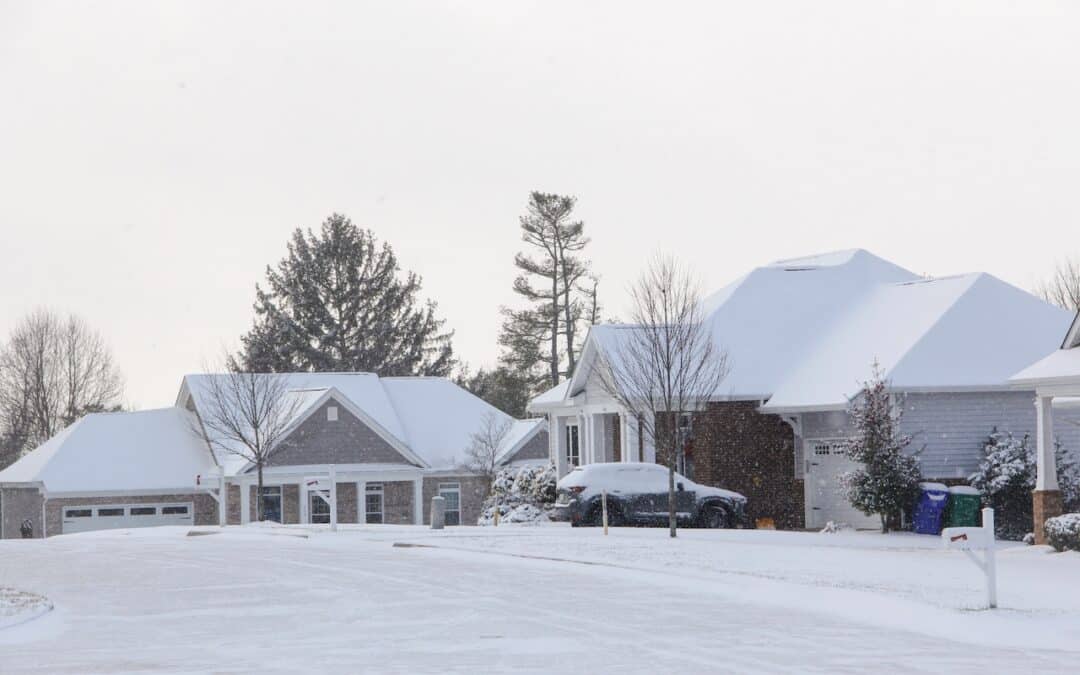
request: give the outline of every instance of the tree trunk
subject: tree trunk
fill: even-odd
[[[256,504],[256,510],[257,522],[263,522],[263,504],[262,500],[263,486],[263,466],[262,461],[257,461],[257,481]]]
[[[676,499],[675,480],[675,470],[673,465],[669,465],[669,521],[670,537],[675,538],[677,534]]]
[[[558,282],[559,276],[556,270],[552,280],[552,331],[550,353],[551,364],[550,369],[553,387],[559,384],[559,371],[558,338],[559,332],[558,328],[559,324],[559,301]],[[553,265],[554,270],[559,269]]]
[[[881,522],[881,530],[883,534],[889,533],[888,532],[887,515],[884,513],[879,514]]]

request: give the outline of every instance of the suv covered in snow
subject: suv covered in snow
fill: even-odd
[[[669,516],[668,495],[668,469],[658,464],[646,463],[600,463],[578,467],[558,481],[556,509],[565,513],[572,526],[599,525],[602,519],[602,494],[606,490],[608,502],[608,519],[610,525],[667,525]],[[745,497],[737,492],[701,485],[676,473],[676,513],[680,525],[715,528],[746,527]]]

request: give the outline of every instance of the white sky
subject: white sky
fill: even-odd
[[[459,2],[451,3],[14,3],[0,2],[0,336],[25,312],[40,305],[78,312],[106,335],[126,377],[129,403],[142,407],[171,404],[182,376],[236,341],[251,323],[255,284],[282,255],[292,228],[316,226],[332,211],[343,212],[393,245],[403,266],[417,271],[456,334],[457,353],[475,366],[495,361],[500,304],[511,303],[512,255],[520,246],[516,220],[531,188],[575,194],[593,242],[590,251],[611,312],[622,312],[625,287],[658,246],[695,267],[710,291],[763,262],[839,248],[863,247],[921,274],[986,271],[1027,289],[1059,257],[1079,253],[1076,231],[1080,177],[1080,6],[1046,2],[757,2],[684,4]]]

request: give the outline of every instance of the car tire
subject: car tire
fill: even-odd
[[[701,521],[702,527],[709,529],[726,529],[730,527],[729,518],[726,510],[718,506],[705,506],[701,516]]]

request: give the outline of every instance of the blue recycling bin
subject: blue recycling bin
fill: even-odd
[[[913,517],[915,533],[936,535],[940,534],[949,496],[949,490],[946,485],[938,483],[920,483],[920,495],[916,504]]]

